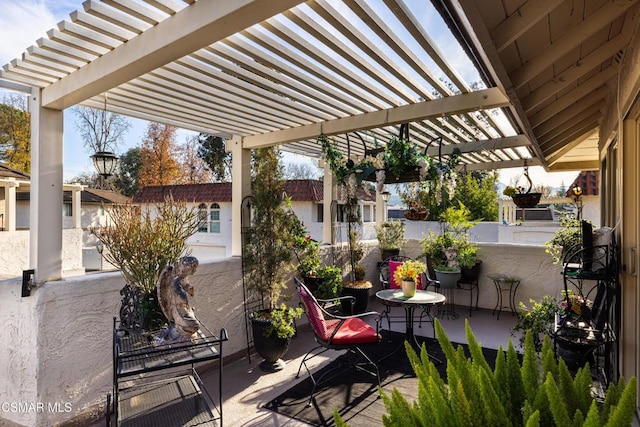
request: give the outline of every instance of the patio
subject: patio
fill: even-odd
[[[179,1],[89,1],[77,12],[0,71],[0,86],[29,94],[32,128],[33,184],[29,258],[39,286],[30,298],[21,298],[19,286],[0,287],[1,317],[8,326],[0,336],[3,342],[16,344],[0,349],[3,372],[0,393],[31,402],[46,400],[73,403],[73,414],[2,414],[25,425],[51,425],[93,410],[109,389],[111,366],[109,351],[111,317],[116,314],[122,280],[118,272],[63,280],[61,235],[63,175],[63,109],[78,104],[103,109],[108,92],[108,111],[228,137],[227,148],[233,155],[233,201],[241,201],[249,192],[251,149],[282,144],[287,151],[320,157],[319,134],[334,137],[339,151],[362,157],[367,147],[347,147],[346,134],[367,130],[370,146],[374,139],[383,145],[396,135],[400,124],[411,123],[411,140],[431,156],[448,156],[460,147],[465,171],[540,165],[549,170],[600,169],[602,199],[600,224],[614,227],[620,250],[620,335],[617,370],[626,377],[638,375],[640,364],[638,273],[638,181],[640,104],[638,100],[640,68],[638,0],[557,1],[447,0],[433,1],[439,24],[419,20],[408,5],[429,3],[386,0],[371,8],[363,1],[234,1],[222,8],[214,1]],[[203,291],[199,314],[211,328],[228,327],[233,340],[227,354],[241,353],[245,347],[239,259],[231,258],[202,267],[195,283]],[[523,276],[520,299],[559,292],[553,267],[496,246],[494,270]],[[476,70],[477,80],[465,79],[428,32],[434,28],[447,29]],[[240,202],[236,202],[232,212],[233,255],[241,254]],[[273,387],[253,376],[257,388],[249,398],[252,414],[258,413],[258,394]],[[324,242],[331,243],[331,197],[324,202]],[[480,307],[491,308],[495,295],[492,287],[485,282]],[[336,181],[325,173],[325,194],[332,194]],[[385,210],[382,195],[376,192],[377,212]],[[429,144],[440,137],[444,141],[442,152]],[[503,129],[495,116],[507,119],[509,129]],[[5,183],[5,192],[16,191]]]
[[[256,354],[252,354],[250,363],[246,355],[240,354],[240,358],[224,364],[223,421],[226,426],[264,427],[291,426],[305,426],[309,424],[272,411],[263,406],[283,392],[307,377],[303,369],[299,379],[295,378],[298,367],[306,352],[315,346],[313,335],[304,318],[298,325],[298,335],[292,341],[285,358],[287,365],[284,370],[274,373],[264,373],[257,367],[261,360]],[[515,322],[515,317],[509,314],[500,316],[499,320],[488,310],[482,309],[474,312],[469,322],[476,337],[483,347],[496,349],[501,345],[506,348],[509,337],[517,345],[518,335],[511,336],[511,329]],[[459,306],[455,308],[461,314],[458,319],[439,318],[451,342],[466,343],[464,323],[469,311],[466,306]],[[217,370],[205,366],[202,370],[201,377],[208,390],[217,390]],[[319,368],[343,352],[330,351],[313,359],[312,363]],[[432,337],[430,324],[416,329],[416,335]],[[372,297],[369,309],[382,312],[383,306]],[[391,323],[391,330],[403,332],[404,325],[400,323]],[[105,421],[102,419],[90,424],[90,427],[102,427]],[[383,380],[383,389],[389,393],[392,389],[392,385],[386,385]],[[385,320],[380,329],[389,329]],[[397,309],[393,315],[401,313],[402,309]],[[352,424],[353,427],[358,427],[358,423]]]
[[[224,424],[231,426],[294,426],[306,424],[263,408],[264,405],[296,383],[303,380],[306,376],[304,369],[299,379],[294,378],[303,355],[314,346],[313,336],[307,324],[300,327],[299,336],[292,340],[292,344],[286,355],[287,367],[282,372],[271,374],[262,373],[257,366],[260,361],[258,356],[253,355],[250,364],[245,357],[224,367],[226,381],[224,401]],[[505,349],[515,321],[515,316],[503,315],[499,320],[487,310],[478,310],[469,320],[476,337],[484,347],[497,349],[500,344]],[[458,319],[439,318],[449,337],[452,342],[466,343],[464,328],[464,319],[468,312],[467,306],[458,306],[457,311],[461,314]],[[315,359],[314,364],[319,367],[343,352],[329,352]],[[421,328],[416,328],[416,334],[432,337],[430,325],[425,325]],[[405,332],[403,323],[391,323],[391,330]],[[383,311],[382,305],[372,300],[370,306],[370,310]],[[203,381],[211,380],[216,375],[204,374]],[[392,386],[386,387],[383,380],[383,389],[390,394]],[[402,314],[402,309],[395,309],[394,315]],[[517,345],[518,335],[511,338]],[[380,328],[387,329],[386,320]],[[350,424],[355,427],[359,424]]]

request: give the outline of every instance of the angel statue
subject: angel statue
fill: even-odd
[[[162,331],[155,340],[155,345],[161,345],[191,340],[200,328],[200,324],[195,315],[188,299],[194,295],[194,288],[190,283],[188,277],[196,272],[198,261],[195,257],[181,257],[175,264],[166,266],[161,273],[157,286],[159,304],[165,316],[169,322],[169,326]]]

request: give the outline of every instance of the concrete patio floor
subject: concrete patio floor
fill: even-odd
[[[299,381],[307,377],[303,369],[299,380],[295,378],[300,363],[306,352],[315,346],[312,333],[307,323],[299,326],[298,336],[292,340],[290,348],[284,358],[287,363],[286,369],[276,373],[263,373],[258,366],[261,360],[256,354],[252,355],[250,363],[246,356],[225,365],[223,373],[223,425],[229,427],[287,426],[292,427],[309,425],[263,408],[264,405]],[[499,320],[491,311],[479,310],[472,313],[470,325],[478,341],[485,347],[498,349],[499,344],[506,348],[516,317],[502,311]],[[467,306],[457,306],[456,311],[459,315],[458,319],[448,318],[440,318],[442,324],[452,342],[465,343],[464,319],[470,314]],[[218,371],[210,369],[204,371],[201,376],[211,395],[216,396]],[[331,351],[312,359],[313,366],[319,366],[343,353]],[[415,327],[416,334],[432,337],[432,327],[428,324],[421,328]],[[369,306],[369,310],[382,311],[382,306],[376,301],[372,300]],[[393,331],[404,331],[404,323],[398,322],[391,325]],[[392,315],[402,315],[402,309],[394,309]],[[383,321],[381,328],[388,329],[387,321]],[[512,341],[517,345],[518,337],[512,337]]]

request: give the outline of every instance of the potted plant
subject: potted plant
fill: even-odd
[[[342,277],[342,271],[339,267],[331,266],[323,266],[320,256],[320,244],[311,238],[303,224],[297,217],[294,217],[292,231],[294,242],[294,250],[298,263],[297,270],[302,277],[305,284],[317,299],[329,299],[334,298],[340,294],[343,282]]]
[[[473,279],[473,274],[479,274],[479,269],[473,270],[478,263],[477,256],[477,246],[470,239],[468,230],[478,222],[470,220],[471,212],[460,202],[458,207],[448,207],[441,216],[442,233],[438,234],[431,232],[421,240],[423,255],[427,258],[431,274],[445,287],[455,287],[462,276],[462,269],[467,269],[466,279]]]
[[[188,208],[185,203],[174,201],[172,197],[167,197],[163,204],[158,206],[154,214],[149,210],[142,211],[131,204],[114,205],[110,214],[110,225],[105,227],[92,227],[90,230],[103,245],[102,256],[106,261],[118,268],[124,277],[126,284],[121,291],[122,298],[120,310],[120,320],[122,328],[150,331],[160,329],[167,321],[158,304],[156,285],[164,268],[175,263],[180,258],[190,254],[185,241],[198,230],[200,219],[196,208]]]
[[[562,262],[569,249],[583,242],[582,241],[581,221],[576,218],[572,215],[563,215],[560,219],[560,226],[556,231],[551,240],[545,242],[545,251],[551,255],[553,264],[558,264]]]
[[[426,221],[429,216],[430,210],[425,202],[428,203],[429,197],[428,199],[429,186],[424,183],[414,182],[405,187],[405,190],[399,192],[399,195],[406,208],[403,214],[406,219],[413,221]]]
[[[394,274],[395,283],[401,283],[402,290],[404,296],[409,298],[414,296],[416,292],[418,277],[426,271],[426,264],[420,261],[408,260],[398,266]]]
[[[512,331],[522,333],[519,338],[521,347],[524,346],[525,335],[527,331],[531,332],[535,349],[539,352],[542,347],[542,342],[544,335],[551,335],[553,324],[555,320],[556,314],[560,314],[562,310],[556,298],[550,295],[544,295],[541,300],[537,301],[530,298],[531,307],[527,307],[521,300],[519,304],[520,310],[517,314],[517,323],[513,326]]]
[[[258,294],[265,307],[250,315],[256,352],[265,360],[259,366],[266,371],[277,371],[285,367],[281,358],[287,351],[291,337],[294,335],[293,320],[301,315],[302,309],[286,307],[280,300],[281,292],[285,289],[288,276],[294,268],[293,249],[296,242],[294,231],[297,218],[291,213],[289,197],[283,200],[284,184],[278,151],[273,147],[257,149],[254,154],[254,176],[252,182],[252,187],[254,198],[251,227],[247,227],[245,243],[243,249],[243,263],[246,267],[245,282],[249,291]]]
[[[370,281],[365,280],[366,272],[365,268],[360,263],[364,255],[364,247],[359,240],[359,235],[357,230],[350,226],[349,237],[349,258],[352,270],[351,275],[352,280],[344,282],[341,295],[344,296],[350,296],[354,298],[353,300],[347,299],[341,301],[343,314],[357,314],[366,312],[368,307],[369,295],[372,285]]]
[[[391,256],[398,255],[401,248],[406,241],[404,237],[405,235],[405,225],[403,221],[392,219],[375,225],[376,236],[379,243],[380,254],[383,261]]]
[[[512,198],[514,204],[522,209],[531,208],[535,207],[539,203],[542,193],[538,192],[531,192],[533,185],[528,173],[528,168],[525,163],[524,171],[524,175],[528,183],[528,187],[526,188],[519,186],[507,186],[503,191],[504,195]]]

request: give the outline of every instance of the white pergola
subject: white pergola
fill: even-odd
[[[0,86],[29,92],[32,117],[32,260],[39,281],[61,278],[61,231],[49,225],[60,223],[52,206],[60,204],[62,189],[62,110],[77,104],[103,109],[108,95],[108,111],[207,133],[226,135],[233,158],[234,201],[249,191],[249,149],[282,144],[282,150],[319,157],[322,149],[315,139],[321,134],[333,136],[340,149],[347,151],[346,133],[362,132],[366,144],[383,144],[398,131],[398,124],[410,123],[411,139],[424,149],[434,138],[443,138],[442,156],[448,156],[454,147],[461,149],[463,167],[469,170],[524,166],[540,165],[549,170],[598,169],[598,142],[610,129],[606,115],[614,106],[615,84],[621,58],[637,25],[638,0],[434,0],[432,4],[442,17],[442,25],[427,20],[425,0],[246,0],[242,1],[184,0],[89,0],[78,10],[0,71]],[[435,42],[434,30],[443,31],[446,25],[478,71],[478,81],[466,81],[450,49]],[[366,147],[352,142],[351,155],[362,155]],[[239,247],[239,225],[236,220],[234,246]],[[438,147],[429,147],[428,154],[438,155]],[[238,202],[233,217],[240,218]]]

